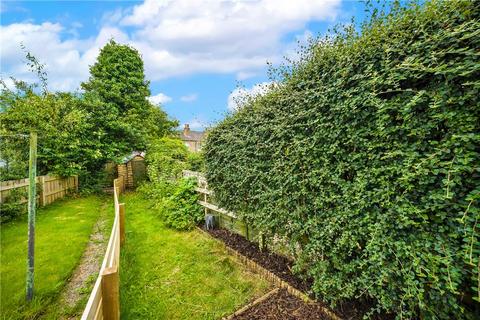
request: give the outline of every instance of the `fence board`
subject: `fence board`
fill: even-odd
[[[120,225],[120,213],[119,194],[125,190],[125,182],[122,176],[121,178],[115,179],[113,188],[114,192],[114,212],[115,216],[110,237],[98,276],[87,303],[81,318],[83,320],[91,320],[104,319],[103,310],[103,303],[106,301],[103,297],[112,293],[110,292],[102,292],[102,286],[109,288],[111,287],[102,285],[102,275],[106,269],[113,268],[117,268],[118,272],[120,271],[120,251],[121,245],[120,240],[120,229],[125,227]],[[118,300],[114,307],[119,309],[119,301]],[[120,288],[116,287],[112,289],[118,290]]]
[[[74,191],[78,191],[78,176],[66,177],[50,176],[36,176],[36,182],[38,185],[38,190],[37,197],[39,205],[44,206],[49,204],[57,200]],[[5,202],[12,190],[16,189],[20,189],[26,192],[29,185],[29,181],[27,177],[26,179],[3,181],[0,182],[0,204]],[[19,203],[24,203],[27,201],[26,196]]]

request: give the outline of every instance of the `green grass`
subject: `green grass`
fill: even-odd
[[[148,201],[135,194],[128,194],[123,198],[126,205],[126,225],[127,239],[121,255],[121,319],[218,319],[233,312],[253,298],[259,296],[268,290],[268,284],[256,275],[249,272],[232,257],[228,255],[223,245],[198,231],[180,232],[167,228],[149,207]]]
[[[27,242],[27,222],[25,217],[1,226],[1,241],[0,245],[1,253],[0,275],[1,291],[1,319],[27,319],[36,317],[47,309],[50,304],[55,301],[70,276],[79,262],[92,230],[101,210],[111,210],[109,198],[92,196],[82,198],[60,200],[49,206],[38,210],[36,222],[35,271],[35,298],[30,304],[25,304],[25,282]]]

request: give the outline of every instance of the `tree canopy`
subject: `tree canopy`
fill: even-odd
[[[144,150],[151,138],[169,135],[177,125],[176,121],[170,119],[160,106],[153,105],[148,101],[149,91],[143,68],[143,62],[138,52],[129,46],[117,44],[112,40],[101,51],[96,62],[91,68],[91,76],[88,82],[81,84],[86,92],[76,94],[59,92],[53,93],[47,90],[47,76],[43,66],[28,52],[27,57],[29,64],[40,80],[40,84],[28,84],[15,80],[15,89],[10,91],[4,83],[0,93],[1,110],[0,115],[0,132],[2,143],[0,148],[3,165],[0,170],[2,180],[26,177],[28,156],[28,139],[22,139],[22,135],[27,135],[32,131],[38,132],[38,174],[52,173],[66,176],[77,174],[84,176],[96,174],[107,161],[116,161],[135,150]]]

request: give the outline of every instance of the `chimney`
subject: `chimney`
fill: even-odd
[[[185,124],[184,126],[183,133],[184,136],[188,136],[190,132],[190,129],[189,124]]]

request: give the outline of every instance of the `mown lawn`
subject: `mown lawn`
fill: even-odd
[[[121,255],[121,319],[218,319],[233,312],[251,299],[268,291],[268,284],[256,275],[249,272],[229,255],[221,244],[197,231],[180,232],[167,228],[150,208],[148,201],[135,194],[127,194],[123,200],[126,204],[126,221],[127,239]]]
[[[36,223],[35,272],[35,299],[29,304],[25,304],[25,281],[27,245],[27,224],[26,217],[1,226],[1,241],[0,245],[1,253],[0,273],[1,295],[1,319],[24,319],[35,318],[43,312],[58,296],[70,276],[79,262],[92,230],[101,210],[108,210],[112,211],[110,198],[94,196],[80,198],[60,200],[44,208],[38,209]]]

